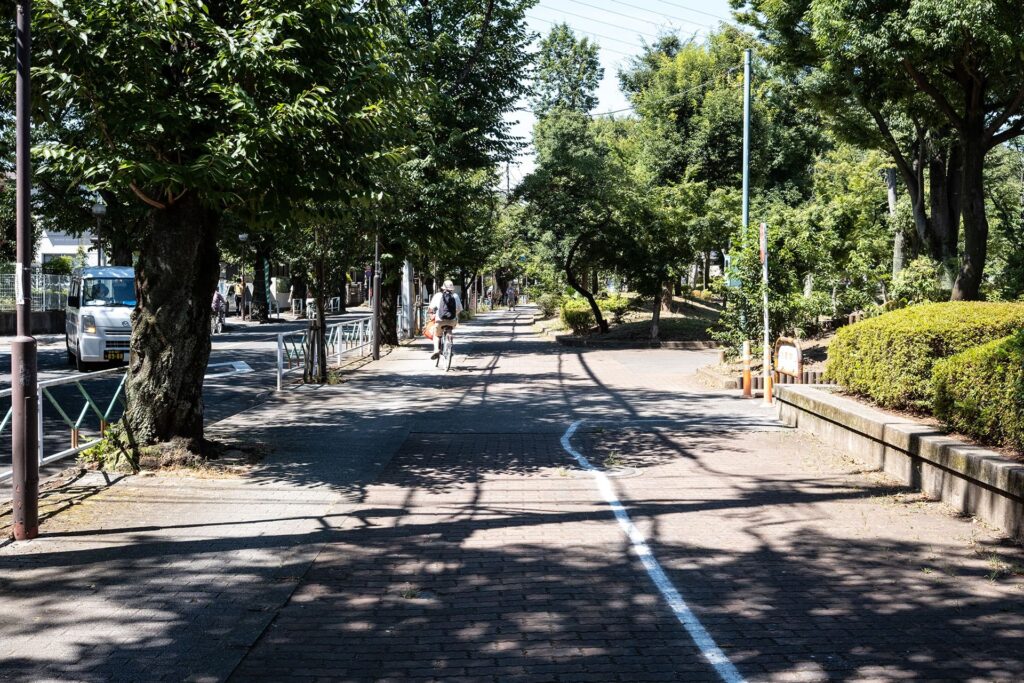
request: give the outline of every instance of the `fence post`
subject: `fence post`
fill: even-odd
[[[284,338],[284,333],[278,333],[277,354],[277,391],[281,391],[283,387],[283,360]]]
[[[38,459],[41,466],[44,458],[43,425],[44,419],[43,389],[38,389],[37,396],[37,403],[38,407],[37,414],[37,428],[38,450]]]

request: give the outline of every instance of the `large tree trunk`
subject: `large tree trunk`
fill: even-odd
[[[396,278],[382,278],[380,306],[381,318],[380,324],[382,344],[397,346],[399,342],[397,323],[397,302],[400,292],[400,281]]]
[[[988,227],[985,204],[984,169],[985,150],[982,135],[963,137],[963,203],[964,251],[961,258],[960,267],[952,293],[952,300],[980,300],[984,269],[987,253]],[[976,127],[984,131],[984,120]]]
[[[191,450],[200,450],[203,442],[203,381],[210,353],[210,302],[219,274],[219,253],[216,245],[218,217],[188,194],[167,209],[151,213],[149,228],[141,242],[137,270],[138,305],[132,316],[131,359],[125,391],[127,402],[125,421],[134,442],[143,445],[182,439]]]
[[[653,341],[657,341],[660,333],[660,319],[663,306],[662,296],[656,294],[652,307],[653,312],[650,330],[650,339]]]
[[[250,311],[250,318],[258,321],[262,324],[269,322],[269,308],[267,303],[266,270],[266,264],[264,256],[264,250],[258,247],[256,252],[252,299]]]
[[[328,379],[328,365],[326,341],[326,317],[325,310],[327,301],[325,275],[325,267],[323,258],[319,258],[314,266],[315,282],[314,296],[315,304],[315,314],[310,320],[307,336],[307,347],[305,351],[304,381],[322,384],[326,383]]]
[[[930,249],[933,257],[942,267],[944,286],[951,287],[955,276],[961,215],[962,157],[960,143],[951,143],[947,148],[935,150],[931,159],[929,176],[932,231]]]

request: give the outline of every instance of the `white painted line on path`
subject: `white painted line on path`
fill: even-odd
[[[579,419],[571,424],[561,438],[561,444],[564,450],[574,458],[582,468],[593,476],[600,492],[613,511],[620,526],[630,541],[634,551],[640,559],[651,579],[678,620],[688,633],[707,661],[711,664],[722,680],[728,683],[744,683],[744,678],[717,645],[712,637],[686,603],[679,592],[667,576],[648,545],[644,536],[634,524],[615,493],[610,480],[605,473],[592,465],[588,459],[571,445],[572,437],[584,421]]]
[[[232,361],[230,362],[209,363],[207,367],[208,371],[203,378],[217,378],[237,374],[247,374],[255,371],[244,361]],[[208,372],[214,368],[229,368],[228,370],[219,372]]]

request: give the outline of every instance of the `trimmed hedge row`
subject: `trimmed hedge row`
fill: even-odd
[[[1024,329],[1011,336],[981,345],[936,363],[933,378],[935,415],[953,429],[983,441],[1024,451]]]
[[[884,407],[926,409],[932,406],[932,372],[936,362],[980,345],[1009,335],[1024,326],[1024,303],[946,302],[913,306],[895,311],[840,329],[829,347],[826,377],[854,392],[867,397]]]
[[[586,335],[597,324],[592,310],[588,302],[582,299],[568,299],[561,304],[561,321],[577,335]]]

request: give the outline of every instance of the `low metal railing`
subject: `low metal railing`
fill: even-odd
[[[343,356],[352,355],[359,357],[367,355],[371,349],[371,315],[360,318],[331,325],[328,340],[328,354],[335,356],[335,362],[340,364]]]
[[[38,459],[41,466],[75,455],[100,443],[110,423],[120,417],[125,406],[124,387],[127,374],[124,367],[39,381],[37,398],[38,406]],[[49,455],[45,454],[45,408],[44,397],[70,431],[70,447]],[[85,383],[114,378],[120,374],[121,378],[115,391],[106,408],[85,388]],[[67,409],[52,391],[55,387],[74,384],[83,400],[81,410]],[[90,415],[98,420],[98,430],[95,436],[83,443],[81,438]],[[9,407],[0,424],[0,435],[8,427],[13,414],[13,407]],[[14,474],[8,469],[0,472],[0,482],[8,479]],[[0,399],[11,397],[12,389],[0,390]]]
[[[371,352],[372,335],[371,316],[336,323],[328,326],[326,342],[328,357],[333,357],[336,364],[340,364],[345,356],[363,357]],[[307,330],[291,332],[279,333],[277,347],[277,391],[283,390],[285,377],[294,371],[303,369],[308,346]]]

